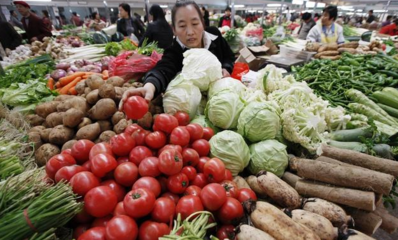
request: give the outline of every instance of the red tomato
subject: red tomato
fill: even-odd
[[[58,170],[56,174],[55,173],[55,178],[54,178],[56,183],[60,182],[62,180],[66,180],[64,181],[69,182],[70,180],[76,173],[84,171],[86,171],[88,170],[84,167],[76,165],[72,165],[74,166],[65,166]]]
[[[183,161],[183,165],[186,166],[191,166],[195,167],[199,162],[199,155],[194,149],[190,148],[184,148],[182,152]]]
[[[126,115],[128,119],[130,119],[137,120],[142,118],[148,111],[148,104],[145,99],[139,96],[130,96],[123,104],[123,111]]]
[[[188,131],[190,135],[190,142],[193,142],[197,140],[202,138],[203,136],[203,127],[200,125],[196,123],[191,123],[186,126],[186,128]]]
[[[113,216],[126,215],[127,215],[124,209],[124,205],[122,200],[121,202],[118,203],[115,208],[113,212]]]
[[[155,118],[154,123],[154,127],[158,130],[166,133],[169,134],[173,131],[174,128],[178,127],[179,124],[177,118],[171,115],[167,114],[160,114]]]
[[[225,166],[223,162],[220,159],[216,158],[212,158],[205,164],[203,173],[204,173],[206,177],[209,182],[221,182],[224,180],[225,176]]]
[[[128,135],[132,135],[135,131],[141,129],[139,130],[143,130],[143,128],[137,124],[135,122],[134,124],[128,125],[124,132],[125,133],[130,134]]]
[[[118,156],[125,156],[129,154],[131,150],[135,147],[135,142],[131,135],[124,133],[122,133],[111,138],[110,141],[110,146],[111,144],[113,154],[117,155]]]
[[[144,146],[145,144],[145,140],[146,136],[151,132],[141,129],[136,130],[132,135],[131,135],[134,140],[136,144],[136,146]]]
[[[66,149],[62,151],[61,154],[68,154],[72,156],[72,150],[70,149]]]
[[[95,227],[106,227],[107,223],[111,220],[113,216],[111,215],[107,215],[107,216],[99,218],[97,218],[92,222],[91,226],[92,228]]]
[[[59,169],[60,169],[65,166],[69,166],[77,164],[76,163],[75,159],[70,155],[68,154],[58,154],[50,158],[50,159],[46,164],[46,170],[45,168],[48,177],[52,179],[54,179],[55,175]]]
[[[74,223],[85,224],[91,223],[94,218],[94,217],[87,213],[83,207],[82,210],[77,214],[72,219]]]
[[[250,200],[257,200],[257,196],[256,196],[255,192],[250,189],[246,188],[242,188],[238,190],[237,195],[237,200],[242,203],[245,201]]]
[[[95,145],[92,141],[88,140],[78,140],[72,147],[72,155],[78,163],[82,164],[88,160],[89,160],[89,155],[92,148]]]
[[[103,217],[107,215],[112,213],[117,204],[117,197],[115,193],[110,187],[106,186],[100,186],[92,189],[88,192],[87,193],[84,198],[84,206],[87,212],[93,216],[96,217]]]
[[[233,240],[235,239],[235,235],[234,226],[232,225],[224,225],[219,228],[216,235],[216,236],[218,239],[222,239],[224,240],[226,239]]]
[[[157,149],[161,148],[166,144],[167,140],[166,136],[163,132],[159,131],[154,131],[156,132],[149,133],[145,138],[145,142],[147,146],[153,149]]]
[[[200,187],[192,185],[193,186],[190,186],[185,190],[184,195],[192,195],[200,197],[200,194],[202,189]]]
[[[171,149],[177,150],[180,153],[182,154],[182,147],[178,145],[173,145],[169,144],[165,146],[158,151],[158,157],[163,151]]]
[[[207,140],[208,142],[214,135],[215,134],[213,129],[209,127],[204,127],[203,130],[203,139]]]
[[[135,182],[132,188],[132,190],[138,189],[141,188],[145,188],[149,190],[157,197],[159,196],[161,192],[161,188],[160,184],[155,178],[151,177],[141,177]]]
[[[195,178],[191,183],[191,185],[197,186],[201,188],[202,188],[208,184],[207,180],[204,174],[202,173],[198,173],[200,174],[197,174]]]
[[[79,240],[106,240],[106,236],[105,238],[106,232],[105,227],[95,227],[89,229],[81,235],[80,236],[78,239]]]
[[[193,181],[195,178],[197,174],[197,172],[195,168],[191,166],[186,166],[182,168],[181,173],[183,173],[187,176],[189,181]]]
[[[73,233],[73,237],[74,239],[78,239],[80,235],[81,235],[85,232],[90,228],[90,224],[82,224],[78,225],[78,226],[74,228]]]
[[[188,130],[185,128],[187,127],[178,126],[180,127],[176,127],[172,132],[170,136],[170,144],[174,144],[179,145],[183,147],[188,145],[190,141],[190,136]]]
[[[159,170],[164,174],[169,176],[172,175],[176,174],[180,172],[183,166],[183,159],[181,154],[176,150],[171,149],[161,153],[159,156]]]
[[[125,157],[120,157],[116,159],[119,166],[121,163],[128,162],[129,162],[129,157],[123,156]]]
[[[170,199],[174,201],[175,204],[177,204],[179,200],[179,196],[177,194],[169,193],[171,192],[167,192],[165,193],[160,197],[165,197]]]
[[[161,186],[161,192],[163,193],[168,191],[167,186],[168,179],[166,177],[162,176],[158,177],[157,179]]]
[[[100,177],[104,177],[107,173],[112,171],[113,170],[117,167],[117,163],[115,159],[112,155],[108,154],[100,153],[102,154],[98,154],[95,156],[90,160],[91,164],[91,170],[96,176]]]
[[[207,157],[200,157],[198,165],[196,167],[198,171],[198,173],[203,173],[204,169],[204,165],[211,159]]]
[[[229,169],[225,169],[225,180],[229,180],[232,181],[233,179],[233,177],[231,171]]]
[[[112,155],[113,154],[111,145],[107,143],[99,143],[95,145],[91,148],[89,155],[89,160],[91,160],[96,155],[101,153],[108,154]]]
[[[170,223],[173,219],[175,213],[175,209],[176,205],[172,199],[165,197],[159,197],[155,202],[154,207],[151,214],[152,219],[157,222],[168,223]]]
[[[86,168],[88,171],[91,171],[91,162],[90,161],[87,161],[81,165]]]
[[[167,187],[169,191],[176,194],[180,194],[184,193],[186,189],[189,185],[189,181],[187,176],[186,175],[182,173],[179,173],[168,177]]]
[[[107,186],[111,188],[115,193],[117,197],[117,201],[119,202],[123,200],[125,195],[126,195],[126,191],[124,187],[119,184],[114,180],[108,180],[101,183],[101,186]]]
[[[190,120],[189,114],[184,112],[178,112],[174,114],[174,117],[176,117],[178,121],[180,127],[181,126],[187,126],[189,124]]]
[[[210,151],[210,145],[208,141],[204,139],[199,139],[192,143],[192,148],[196,150],[199,155],[199,156],[204,157],[209,155]]]
[[[106,239],[109,240],[134,240],[137,238],[138,234],[138,228],[136,223],[133,219],[128,216],[123,215],[121,216],[116,216],[111,219],[108,223],[106,227]]]
[[[139,168],[139,172],[140,176],[144,176],[155,177],[159,176],[161,173],[158,167],[159,165],[159,159],[156,157],[147,157],[140,163]]]
[[[118,183],[126,187],[130,187],[131,186],[135,183],[138,178],[138,169],[136,165],[134,163],[130,162],[124,162],[126,163],[122,163],[118,166],[116,168],[114,172],[114,177],[117,183]]]
[[[225,189],[220,184],[216,183],[212,183],[207,185],[202,189],[200,196],[200,198],[205,208],[210,211],[215,211],[222,207],[221,206],[226,202],[227,197]]]
[[[218,218],[222,223],[227,224],[234,220],[237,221],[244,215],[243,208],[240,202],[237,200],[233,198],[229,197],[228,196],[226,201],[218,211],[217,214]]]
[[[100,185],[100,183],[99,178],[98,178],[92,173],[87,171],[83,171],[83,172],[76,173],[70,180],[70,185],[72,186],[73,192],[79,195],[84,196],[90,190]]]
[[[237,198],[238,192],[238,187],[236,183],[232,181],[229,180],[225,180],[221,182],[221,184],[224,188],[226,192],[227,196],[228,197]]]
[[[184,220],[192,214],[199,211],[203,211],[204,209],[201,201],[199,197],[192,195],[186,195],[188,196],[183,196],[179,201],[176,207],[176,215],[181,214],[181,218]]]
[[[123,203],[126,214],[131,217],[135,218],[139,218],[143,217],[147,215],[153,210],[155,202],[155,196],[152,191],[149,190],[145,188],[139,188],[129,192],[125,197]]]
[[[150,149],[146,147],[142,146],[138,146],[134,148],[133,148],[129,156],[129,161],[133,163],[138,166],[140,166],[139,165],[143,159],[153,156],[153,155]]]
[[[170,232],[169,228],[168,227],[165,223],[159,223],[150,221],[146,221],[140,226],[139,231],[139,235],[138,239],[141,240],[156,240],[165,235],[169,234]]]

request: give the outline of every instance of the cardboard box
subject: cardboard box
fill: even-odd
[[[237,62],[247,63],[249,66],[250,70],[256,71],[259,70],[262,65],[268,60],[270,55],[276,54],[278,52],[278,48],[273,44],[271,40],[267,40],[266,44],[265,44],[261,46],[250,47],[246,47],[240,50],[239,52],[240,54],[236,61]]]

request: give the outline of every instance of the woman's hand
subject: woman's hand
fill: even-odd
[[[223,78],[230,77],[230,76],[229,72],[225,69],[222,69]]]
[[[137,88],[132,88],[125,91],[119,105],[119,110],[122,111],[123,107],[123,103],[131,96],[137,95],[145,98],[147,102],[151,101],[153,99],[156,88],[155,87],[152,83],[147,83],[143,86],[145,87]]]

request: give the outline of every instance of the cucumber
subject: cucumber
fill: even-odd
[[[379,103],[378,105],[384,110],[391,116],[397,118],[398,118],[398,109]]]
[[[360,141],[360,137],[362,137],[367,138],[372,136],[372,131],[370,128],[364,127],[365,128],[361,128],[346,130],[341,130],[333,132],[329,135],[332,140],[344,142],[353,142]]]

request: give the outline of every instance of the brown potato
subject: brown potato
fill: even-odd
[[[39,167],[44,166],[45,166],[48,160],[55,155],[60,153],[60,148],[55,145],[47,143],[48,144],[44,144],[38,148],[35,152],[35,158],[36,162]]]
[[[76,137],[78,140],[83,139],[87,139],[93,141],[100,135],[100,126],[98,123],[94,123],[81,128],[82,129],[79,129],[76,135]]]
[[[62,125],[60,125],[53,128],[49,135],[49,142],[56,145],[61,146],[65,143],[70,140],[74,137],[74,132],[73,130]]]
[[[152,127],[153,119],[151,112],[148,112],[144,115],[145,116],[137,121],[138,125],[139,125],[145,129],[150,129]]]
[[[121,120],[125,118],[125,114],[123,112],[119,111],[115,113],[112,117],[112,124],[115,125]]]
[[[92,124],[92,123],[91,119],[90,119],[86,117],[84,118],[83,118],[82,122],[78,125],[78,129],[79,129],[90,124]]]
[[[77,84],[75,88],[76,90],[79,95],[84,94],[84,92],[86,85],[85,81],[82,81],[78,83]]]
[[[82,121],[84,117],[84,113],[80,110],[73,108],[71,108],[64,113],[63,120],[63,125],[70,128],[73,128],[79,125]]]
[[[71,149],[73,146],[77,141],[78,140],[71,140],[67,142],[63,145],[61,150],[63,151],[69,149]]]
[[[114,132],[117,134],[123,133],[125,129],[126,129],[128,125],[128,121],[125,119],[123,119],[119,121],[118,124],[117,123],[114,127]]]
[[[91,89],[93,90],[98,89],[106,82],[99,76],[97,75],[91,75],[91,77],[90,75],[86,81],[87,86]]]
[[[74,96],[74,98],[72,98],[60,104],[57,108],[58,112],[65,112],[70,109],[73,108],[80,110],[84,113],[88,112],[89,106],[85,98],[78,96]]]
[[[116,135],[116,133],[112,131],[104,131],[99,137],[99,142],[109,142],[112,137]]]
[[[113,115],[117,110],[116,104],[114,101],[114,100],[107,98],[99,100],[99,101],[90,109],[88,113],[91,119],[96,120],[106,120],[112,117]]]
[[[54,127],[62,124],[63,122],[63,113],[54,112],[54,113],[49,114],[46,118],[46,126],[50,127],[48,128],[52,128]]]
[[[86,95],[86,99],[89,104],[93,105],[100,99],[99,96],[99,90],[97,89],[92,91]]]
[[[41,139],[40,134],[39,132],[32,132],[28,133],[28,141],[29,143],[33,143],[33,146],[35,150],[39,148],[43,143]]]
[[[113,127],[110,121],[105,120],[102,120],[97,122],[100,126],[100,131],[103,132],[108,130],[112,130],[112,126]]]
[[[41,139],[44,143],[48,143],[49,141],[49,135],[53,128],[47,128],[40,132],[40,135]]]
[[[56,112],[57,112],[57,106],[61,103],[57,101],[50,101],[52,102],[48,102],[42,103],[37,105],[35,111],[37,115],[43,118],[45,118],[50,114]]]
[[[123,86],[125,83],[123,78],[116,76],[115,76],[108,78],[109,79],[105,82],[108,84],[110,84],[114,86],[115,87],[123,87]]]
[[[28,133],[33,132],[39,132],[39,133],[45,129],[45,127],[43,126],[36,126],[32,128],[28,131]]]
[[[107,84],[103,84],[99,89],[99,96],[102,98],[106,98],[115,99],[116,95],[115,88],[113,85],[106,83]]]
[[[25,118],[28,123],[32,126],[38,126],[43,124],[45,120],[45,119],[41,117],[36,114],[30,114],[25,117]]]

